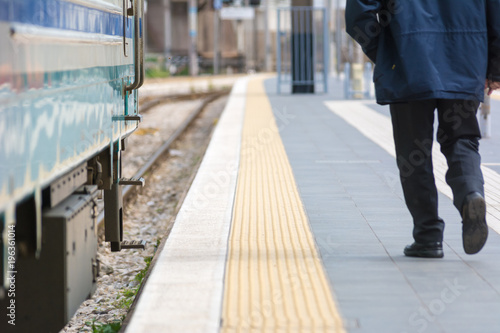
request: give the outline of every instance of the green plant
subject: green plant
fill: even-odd
[[[85,323],[86,325],[91,327],[92,333],[116,333],[120,330],[122,323],[121,321],[113,321],[109,323],[105,324],[105,323],[96,322],[95,319],[91,322],[90,321]]]
[[[122,291],[121,292],[121,296],[122,297],[118,296],[118,301],[114,304],[119,308],[124,308],[128,309],[131,305],[138,290],[138,288],[133,288],[135,289],[126,289]]]
[[[154,246],[154,252],[155,254],[158,248],[161,243],[161,240],[163,239],[159,238],[158,238],[155,245]]]
[[[135,289],[126,289],[122,291],[122,295],[125,297],[131,297],[135,296],[137,290]]]
[[[177,75],[175,76],[188,76],[189,74],[189,70],[188,66],[183,66],[179,72],[175,74]]]
[[[144,260],[146,262],[146,266],[135,276],[135,280],[139,282],[139,286],[141,284],[148,271],[153,257],[151,256],[147,256],[149,257],[145,257]]]
[[[133,279],[139,282],[138,286],[135,288],[122,290],[117,298],[117,301],[114,303],[116,307],[121,308],[129,309],[148,271],[151,264],[153,257],[149,256],[144,258],[146,265]],[[115,333],[120,330],[123,319],[123,317],[121,321],[117,320],[111,322],[106,324],[94,321],[96,320],[86,322],[85,324],[91,327],[93,333]],[[161,242],[161,238],[159,238],[154,246],[156,251]]]
[[[145,72],[147,78],[165,78],[170,76],[170,74],[167,70],[163,69],[155,68],[147,68]]]
[[[148,271],[153,257],[149,256],[144,258],[146,265],[134,278],[134,280],[140,282],[136,288],[129,289],[125,289],[121,291],[119,296],[117,296],[117,300],[115,303],[116,306],[120,308],[124,308],[128,309],[131,305],[139,289],[142,282]],[[157,245],[159,244],[157,240]]]

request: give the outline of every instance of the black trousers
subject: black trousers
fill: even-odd
[[[447,161],[448,169],[446,176],[446,181],[453,191],[453,201],[456,208],[461,211],[465,196],[472,192],[480,192],[484,197],[484,183],[480,165],[481,159],[478,151],[480,132],[476,116],[479,102],[468,100],[445,100],[438,99],[411,102],[400,104],[394,104],[390,106],[397,162],[406,204],[413,218],[414,225],[413,236],[416,241],[422,243],[443,241],[444,222],[438,215],[438,199],[433,170],[432,155],[434,112],[437,108],[439,124],[437,134],[437,140]]]

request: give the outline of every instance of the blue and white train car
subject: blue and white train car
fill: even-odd
[[[144,80],[142,25],[144,0],[0,0],[0,235],[1,267],[3,286],[0,290],[0,332],[16,329],[21,332],[57,332],[72,316],[82,301],[92,293],[99,267],[96,256],[97,236],[95,206],[98,190],[104,190],[106,239],[114,251],[120,251],[122,242],[122,219],[120,185],[141,183],[141,180],[123,180],[120,175],[121,163],[120,151],[124,149],[125,138],[135,130],[139,122],[137,90]]]

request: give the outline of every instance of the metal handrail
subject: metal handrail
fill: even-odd
[[[144,35],[145,31],[144,12],[144,0],[140,0],[141,13],[140,32],[140,62],[141,66],[140,73],[140,78],[139,83],[136,89],[140,88],[143,85],[145,77],[144,60]]]
[[[124,56],[128,58],[128,49],[127,36],[128,18],[128,12],[127,14],[128,8],[128,0],[123,0],[122,4],[123,8],[122,7],[123,23],[123,40]]]
[[[135,77],[133,83],[125,87],[125,91],[131,91],[139,88],[143,84],[144,80],[144,66],[143,62],[144,60],[143,53],[144,49],[143,44],[142,29],[143,13],[144,15],[143,6],[143,0],[134,0],[133,3],[134,25],[134,71]]]

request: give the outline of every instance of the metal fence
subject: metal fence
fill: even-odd
[[[278,93],[285,92],[289,88],[291,93],[310,93],[319,91],[328,92],[329,37],[327,12],[325,8],[303,7],[291,7],[287,8],[278,8],[277,13],[277,60],[276,64],[278,73],[277,86]]]

